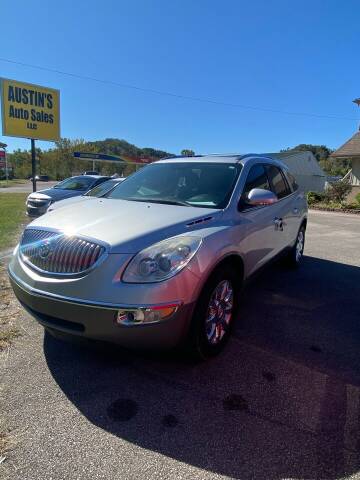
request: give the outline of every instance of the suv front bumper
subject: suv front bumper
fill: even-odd
[[[130,307],[127,305],[97,304],[59,296],[51,296],[39,291],[23,282],[9,269],[9,277],[15,294],[22,306],[43,326],[66,334],[115,343],[130,348],[152,348],[157,349],[174,347],[183,339],[186,334],[193,310],[193,303],[181,305],[173,315],[167,319],[155,323],[127,325],[116,325],[115,319],[119,310]],[[132,308],[137,307],[132,304]]]

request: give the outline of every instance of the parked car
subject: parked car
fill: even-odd
[[[96,186],[84,194],[76,197],[72,197],[52,203],[48,208],[46,212],[50,212],[59,208],[67,207],[68,205],[72,205],[77,204],[81,202],[90,200],[94,198],[103,196],[116,186],[118,184],[125,180],[125,177],[120,177],[116,178],[112,178]]]
[[[238,312],[241,286],[260,268],[281,254],[286,255],[289,265],[296,266],[301,262],[304,246],[307,212],[306,200],[286,166],[278,161],[259,155],[213,156],[166,159],[148,165],[118,185],[103,197],[78,204],[70,217],[66,207],[38,218],[26,228],[10,262],[9,273],[14,292],[22,304],[46,329],[57,335],[70,335],[113,342],[128,347],[168,348],[184,342],[191,351],[202,358],[217,354],[225,345]]]
[[[42,215],[46,212],[49,206],[55,202],[67,198],[79,196],[83,195],[87,191],[109,179],[109,177],[101,176],[75,176],[64,180],[53,187],[32,193],[28,196],[26,201],[27,211],[27,215],[34,217]]]
[[[47,175],[36,175],[35,178],[36,181],[41,181],[46,182],[50,180],[49,176]],[[32,181],[32,176],[31,177],[30,175],[29,180]]]
[[[48,175],[37,175],[36,178],[37,181],[48,182],[50,179]]]
[[[99,175],[99,172],[95,171],[87,171],[83,172],[83,175]]]

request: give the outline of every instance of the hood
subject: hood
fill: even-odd
[[[82,235],[109,243],[111,253],[135,253],[161,240],[183,233],[210,226],[215,218],[223,212],[215,209],[180,206],[100,198],[93,198],[92,201],[79,202],[74,209],[71,204],[47,213],[32,222],[31,227],[40,226],[44,228],[58,229],[66,233]]]
[[[72,190],[67,190],[56,188],[50,188],[42,190],[41,190],[37,192],[31,193],[28,198],[33,199],[37,198],[44,199],[44,196],[49,197],[51,198],[53,202],[67,198],[79,196],[83,195],[86,192],[82,191]]]
[[[93,200],[95,197],[81,195],[81,196],[66,198],[67,199],[57,201],[54,203],[49,207],[50,211],[60,208],[62,208],[68,205],[78,203],[84,201]]]

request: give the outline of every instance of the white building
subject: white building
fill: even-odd
[[[344,178],[344,180],[348,181],[352,187],[352,190],[347,200],[354,200],[356,195],[360,192],[360,131],[358,131],[344,144],[338,149],[331,154],[331,157],[338,159],[351,159],[352,164],[352,168]]]
[[[280,160],[288,166],[291,172],[295,177],[300,187],[306,192],[310,191],[321,192],[325,190],[326,175],[322,169],[313,153],[309,151],[287,151],[283,152],[266,154],[272,157]]]

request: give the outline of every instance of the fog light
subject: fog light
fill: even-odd
[[[168,318],[176,312],[179,306],[176,302],[172,304],[147,307],[143,307],[136,309],[124,309],[118,311],[115,317],[115,323],[118,325],[132,325],[150,323],[156,323]]]

